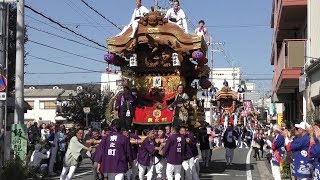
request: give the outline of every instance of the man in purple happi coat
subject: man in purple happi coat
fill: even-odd
[[[131,167],[132,161],[131,147],[130,143],[129,138],[124,135],[120,132],[121,129],[118,123],[115,123],[113,127],[114,132],[112,132],[105,138],[103,138],[96,152],[96,162],[98,162],[98,168],[99,172],[103,173],[107,173],[108,180],[124,180],[124,175],[128,170],[128,165],[130,165]]]
[[[172,128],[172,133],[167,140],[165,145],[162,151],[162,153],[166,158],[167,162],[166,175],[168,180],[174,180],[172,179],[179,180],[181,177],[181,173],[182,163],[184,159],[185,151],[185,140],[184,136],[180,135],[179,132],[179,128],[175,126],[175,127]],[[173,178],[173,173],[175,174],[175,178]]]
[[[155,134],[153,130],[145,130],[145,135],[146,133],[147,137],[142,143],[138,151],[138,162],[139,176],[139,180],[143,180],[146,169],[147,169],[147,180],[151,180],[153,176],[154,162],[154,153],[160,148],[155,146]]]
[[[131,125],[134,113],[134,97],[131,93],[129,87],[125,86],[122,94],[120,94],[116,100],[115,105],[115,110],[118,111],[119,121],[121,127],[126,129],[127,130],[131,129]]]
[[[180,133],[183,137],[184,136],[186,143],[186,147],[184,156],[184,160],[182,163],[183,170],[186,172],[181,174],[184,175],[182,179],[191,180],[199,180],[199,177],[196,169],[194,156],[195,158],[198,154],[195,155],[194,150],[198,151],[196,145],[196,141],[194,136],[193,133],[188,131],[186,127],[181,127],[180,129]]]

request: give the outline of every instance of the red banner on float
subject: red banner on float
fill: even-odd
[[[137,107],[135,111],[135,118],[133,119],[133,123],[138,124],[148,125],[159,124],[167,124],[172,123],[173,119],[173,115],[174,111],[171,111],[166,108],[162,109],[157,109],[153,107],[149,107],[139,108]]]

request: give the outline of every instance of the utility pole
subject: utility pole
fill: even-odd
[[[6,68],[5,61],[5,49],[6,49],[5,45],[6,27],[6,5],[4,2],[0,2],[0,38],[1,36],[0,45],[0,74],[3,75],[4,75],[5,66]],[[5,105],[4,101],[0,100],[0,128],[2,128],[4,124],[4,111],[5,110],[4,103]]]
[[[0,45],[0,74],[3,75],[4,75],[5,62],[5,44],[6,26],[6,21],[5,19],[6,15],[5,10],[6,5],[4,2],[0,2],[0,38],[1,36]],[[0,127],[1,129],[4,125],[4,118],[5,112],[4,114],[5,108],[4,104],[5,105],[4,101],[0,100]],[[1,150],[0,159],[0,165],[2,166],[4,162],[4,154]],[[0,147],[1,145],[4,152],[4,140],[0,140]]]
[[[16,124],[23,123],[24,121],[24,68],[24,39],[25,35],[24,14],[24,0],[19,0],[17,4],[17,19],[16,32],[17,30],[16,39],[16,68],[15,89],[15,103],[14,122]]]

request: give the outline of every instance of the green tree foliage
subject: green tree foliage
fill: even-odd
[[[99,88],[96,87],[98,86],[91,85],[87,85],[83,87],[82,91],[77,94],[76,96],[72,97],[69,103],[69,106],[67,114],[69,114],[71,119],[74,123],[78,123],[84,125],[86,124],[86,116],[82,109],[85,107],[90,107],[90,112],[88,115],[88,119],[90,124],[90,121],[100,121],[105,120],[105,114],[107,107],[108,104],[113,95],[113,94],[109,92],[105,92],[101,93]]]

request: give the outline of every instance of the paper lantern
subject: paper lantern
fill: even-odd
[[[207,58],[203,58],[196,61],[200,64],[207,64],[208,63],[208,59]]]
[[[110,53],[106,53],[105,55],[104,53],[104,60],[109,63],[112,64],[115,58],[114,54]]]
[[[199,60],[205,58],[205,55],[200,51],[194,51],[192,54],[192,58],[195,60]]]

